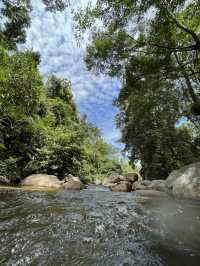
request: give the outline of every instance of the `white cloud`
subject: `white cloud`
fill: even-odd
[[[96,76],[87,71],[84,61],[85,45],[82,47],[78,47],[74,35],[72,16],[69,9],[61,13],[57,12],[56,14],[47,12],[45,12],[44,7],[40,0],[34,0],[34,6],[32,14],[32,24],[27,33],[27,41],[25,47],[40,52],[42,61],[40,67],[41,72],[46,76],[50,74],[55,74],[61,77],[70,79],[72,81],[74,97],[81,112],[86,113],[89,120],[97,126],[102,128],[105,138],[109,141],[113,143],[119,138],[119,133],[114,124],[114,120],[117,110],[112,105],[113,100],[118,94],[120,85],[118,80],[109,78],[102,75]],[[74,8],[76,2],[76,5],[81,4],[86,5],[89,0],[79,0],[79,2],[75,1],[72,1],[72,7]]]

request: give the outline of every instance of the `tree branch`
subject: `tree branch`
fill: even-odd
[[[175,52],[174,54],[175,58],[177,62],[181,69],[181,73],[182,72],[186,82],[188,89],[189,92],[192,99],[194,103],[197,102],[198,102],[198,98],[193,88],[192,84],[190,80],[190,78],[187,74],[179,59],[177,54]]]
[[[196,44],[188,46],[182,47],[181,46],[175,47],[166,46],[161,44],[157,44],[149,42],[150,43],[146,42],[137,42],[137,40],[136,40],[130,35],[127,36],[131,39],[135,42],[136,42],[135,46],[131,48],[134,49],[138,49],[142,47],[146,46],[150,45],[148,46],[156,47],[158,48],[167,50],[175,52],[192,51],[200,50],[200,44]]]
[[[195,49],[200,51],[200,41],[199,37],[195,32],[184,25],[179,21],[178,20],[174,14],[170,11],[168,7],[168,2],[167,4],[164,0],[164,4],[166,9],[168,13],[171,17],[174,22],[178,28],[182,30],[188,34],[192,37],[196,44],[194,46],[197,48]]]

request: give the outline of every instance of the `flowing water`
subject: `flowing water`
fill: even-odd
[[[200,202],[176,201],[172,199],[155,197],[149,198],[142,197],[132,193],[114,193],[102,188],[92,187],[81,192],[56,191],[56,192],[0,191],[0,265],[51,265],[55,266],[68,265],[95,265],[110,266],[114,265],[155,266],[160,265],[179,266],[200,266]]]

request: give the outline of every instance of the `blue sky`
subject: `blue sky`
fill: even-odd
[[[84,63],[85,43],[78,47],[74,34],[72,15],[71,15],[69,7],[66,11],[53,14],[45,11],[43,5],[40,0],[34,0],[33,2],[32,23],[30,28],[27,32],[27,41],[24,48],[32,49],[40,53],[42,61],[40,67],[41,72],[46,76],[50,74],[55,74],[60,77],[70,79],[72,83],[74,97],[80,112],[87,115],[89,121],[101,129],[106,140],[116,146],[120,147],[118,141],[120,137],[120,132],[116,129],[114,121],[116,115],[118,111],[112,104],[113,100],[118,94],[120,86],[119,80],[110,78],[103,75],[97,76],[90,72],[88,72]],[[71,7],[75,8],[79,5],[85,6],[89,0],[75,0],[71,2]]]

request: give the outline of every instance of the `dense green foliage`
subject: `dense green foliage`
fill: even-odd
[[[157,1],[97,0],[96,5],[90,5],[84,10],[80,10],[75,16],[80,31],[90,29],[92,41],[87,50],[87,54],[85,59],[88,69],[119,77],[122,82],[122,87],[118,98],[115,103],[121,111],[117,117],[117,123],[122,132],[122,140],[126,146],[125,150],[129,153],[132,164],[137,160],[141,161],[144,176],[149,179],[166,178],[170,171],[183,165],[200,159],[199,133],[200,97],[199,93],[200,79],[200,63],[199,59],[200,43],[199,31],[200,27],[199,17],[200,13],[200,1]],[[187,120],[187,126],[177,127],[177,124]]]
[[[38,55],[31,52],[17,52],[11,55],[1,45],[0,52],[0,158],[0,175],[8,178],[14,182],[18,182],[22,178],[29,174],[36,173],[43,173],[54,174],[61,178],[70,173],[84,178],[94,176],[98,174],[106,174],[113,171],[121,171],[120,166],[116,159],[112,158],[113,150],[102,138],[99,130],[90,124],[84,119],[79,116],[72,96],[70,81],[60,79],[54,76],[50,76],[45,86],[37,68],[38,60]]]
[[[106,143],[101,136],[101,131],[90,124],[78,114],[72,95],[71,83],[67,80],[63,80],[51,75],[45,85],[38,70],[38,66],[40,62],[40,55],[31,51],[21,52],[17,52],[17,45],[24,42],[26,38],[26,30],[30,24],[31,0],[2,0],[0,3],[0,17],[1,21],[0,26],[0,177],[8,178],[13,183],[19,182],[21,178],[33,173],[43,173],[54,174],[61,178],[68,174],[78,175],[82,178],[92,179],[97,175],[102,175],[114,171],[122,172],[121,166],[113,155],[115,152],[111,146]],[[43,0],[47,10],[53,12],[63,10],[70,2],[59,0],[53,1]]]

